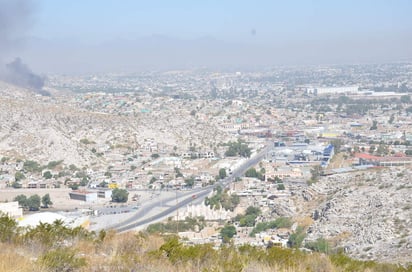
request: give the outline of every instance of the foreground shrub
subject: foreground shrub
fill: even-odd
[[[72,249],[68,248],[58,248],[58,249],[50,251],[41,256],[38,261],[40,266],[48,271],[63,272],[77,271],[79,269],[86,266],[86,259],[82,257],[76,257],[76,251]]]

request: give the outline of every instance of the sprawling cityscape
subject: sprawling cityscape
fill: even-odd
[[[7,84],[2,84],[1,147],[2,151],[0,184],[2,201],[18,200],[20,195],[49,194],[53,204],[51,208],[40,208],[41,212],[52,210],[67,222],[84,226],[91,230],[112,229],[119,231],[166,228],[169,221],[203,220],[191,227],[176,225],[175,231],[187,244],[211,243],[219,247],[226,238],[221,230],[234,225],[236,232],[230,237],[235,245],[249,244],[264,247],[271,243],[286,247],[291,246],[291,236],[299,230],[306,232],[299,246],[324,238],[356,258],[406,262],[410,261],[411,245],[411,201],[408,196],[412,187],[411,173],[412,157],[412,105],[410,97],[412,64],[396,64],[290,68],[257,72],[176,71],[157,73],[74,76],[51,76],[45,89],[53,95],[43,96],[33,93],[28,96],[23,89]],[[56,218],[49,213],[26,213],[33,208],[22,204],[4,203],[11,214],[23,219],[18,223],[25,226]],[[126,190],[126,199],[115,200],[112,190]],[[281,228],[269,226],[278,219],[284,220]],[[246,214],[251,206],[259,211],[253,217]]]
[[[43,0],[33,38],[27,35],[37,2],[28,0],[0,1],[0,169],[0,271],[319,271],[390,271],[403,272],[412,271],[412,69],[407,38],[397,39],[395,28],[410,24],[398,6],[398,19],[388,15],[387,7],[395,9],[395,4],[359,4],[359,10],[373,10],[382,16],[382,28],[363,25],[353,13],[345,25],[330,19],[332,31],[326,27],[324,19],[347,8],[354,11],[355,5],[302,3],[302,12],[294,6],[264,3],[269,8],[252,7],[242,2],[221,14],[215,10],[216,4],[176,4],[181,10],[164,2],[160,8],[125,0],[122,7],[106,1],[66,5],[67,15],[53,1]],[[279,12],[275,20],[269,12],[278,8],[287,11],[298,23],[272,30],[286,19]],[[256,20],[245,39],[234,24],[244,25],[247,15]],[[377,16],[366,12],[361,19],[377,23]],[[43,72],[37,75],[26,63],[27,59]],[[215,16],[215,21],[199,22],[209,12]],[[156,15],[161,23],[155,25],[146,14]],[[162,27],[169,24],[182,31],[177,33]],[[153,35],[160,29],[174,37]],[[132,29],[147,25],[147,33]],[[302,37],[285,35],[296,30]],[[386,34],[392,44],[379,40]],[[154,36],[134,39],[146,33]],[[70,24],[63,22],[69,13]],[[96,8],[98,15],[88,11]]]

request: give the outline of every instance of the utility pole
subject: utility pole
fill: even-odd
[[[177,208],[176,213],[177,211],[176,220],[176,232],[178,235],[179,230],[178,232],[179,220],[179,210],[178,206],[177,187],[176,189],[176,206]]]

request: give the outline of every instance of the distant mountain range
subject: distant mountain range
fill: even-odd
[[[358,39],[339,37],[327,40],[312,39],[303,42],[298,39],[285,41],[280,38],[276,42],[266,43],[252,38],[247,42],[228,42],[209,37],[203,37],[195,39],[183,39],[159,35],[125,39],[111,40],[94,44],[75,39],[51,40],[33,37],[20,41],[25,47],[21,55],[34,71],[56,73],[119,72],[130,72],[144,70],[164,70],[197,68],[226,69],[252,69],[270,66],[289,65],[357,63],[374,62],[387,62],[411,60],[412,38],[395,34],[391,36],[358,37]]]

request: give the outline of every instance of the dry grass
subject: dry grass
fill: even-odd
[[[246,247],[242,249],[231,246],[225,247],[214,251],[211,246],[203,245],[189,247],[181,244],[174,238],[163,237],[159,235],[148,235],[141,233],[132,233],[118,234],[110,231],[102,235],[98,235],[93,239],[81,239],[69,247],[63,246],[50,248],[49,250],[39,246],[37,251],[36,244],[28,246],[27,242],[21,243],[6,243],[0,244],[0,272],[17,272],[36,271],[40,272],[57,271],[61,272],[68,271],[105,271],[109,272],[124,271],[145,271],[149,272],[162,271],[190,272],[194,271],[211,272],[223,271],[228,272],[274,271],[285,272],[314,271],[318,272],[373,271],[412,271],[412,270],[398,270],[393,266],[385,266],[385,270],[379,264],[356,261],[346,257],[338,257],[332,258],[328,255],[316,253],[307,254],[294,250],[279,249],[275,248],[268,250],[251,247]],[[86,265],[70,270],[70,265],[80,264],[83,259]],[[53,258],[53,251],[59,252],[58,258]],[[60,258],[65,264],[60,266]],[[69,257],[71,251],[76,254]]]
[[[30,253],[26,251],[26,249],[19,246],[7,244],[0,243],[0,271],[5,272],[19,272],[38,271],[33,269],[33,261],[35,259]]]
[[[305,216],[307,217],[303,217],[295,218],[295,222],[297,222],[299,226],[307,227],[312,225],[314,222],[314,220],[309,216]]]

